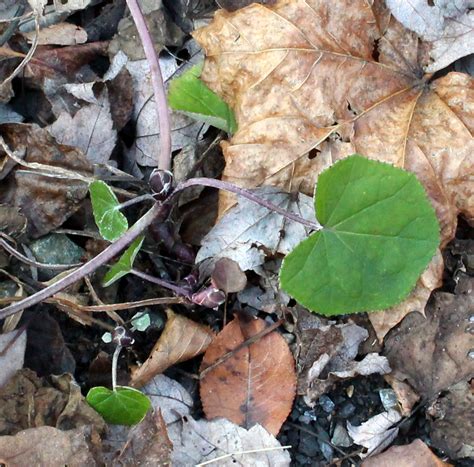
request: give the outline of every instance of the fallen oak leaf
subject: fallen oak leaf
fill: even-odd
[[[275,331],[267,334],[260,339],[245,346],[242,345],[247,339],[265,330],[266,324],[263,320],[247,316],[241,313],[218,334],[206,351],[201,366],[201,371],[206,373],[201,377],[200,392],[204,413],[208,419],[224,417],[248,429],[257,424],[261,425],[276,436],[291,409],[296,389],[296,378],[293,358],[286,342],[282,336]],[[221,362],[221,357],[230,355]],[[214,365],[218,360],[220,364]]]
[[[172,365],[188,360],[204,352],[214,338],[214,334],[210,329],[191,320],[185,317],[174,313],[170,308],[166,310],[168,319],[166,323],[165,328],[152,350],[147,360],[140,366],[132,370],[131,385],[135,387],[143,386],[155,376],[163,372]]]
[[[310,195],[319,173],[337,160],[356,153],[404,168],[415,173],[424,185],[435,208],[442,227],[442,244],[454,236],[457,215],[460,211],[470,219],[474,214],[469,175],[473,170],[473,108],[467,103],[473,101],[473,78],[460,73],[450,73],[434,81],[430,75],[422,76],[423,52],[416,36],[402,27],[379,2],[338,0],[337,6],[331,1],[278,1],[275,6],[252,5],[232,13],[219,9],[210,25],[195,32],[194,36],[206,51],[207,56],[201,78],[234,108],[239,128],[230,142],[223,144],[226,166],[223,179],[245,187],[276,185],[286,189],[293,186]],[[235,203],[235,198],[221,192],[221,213]]]

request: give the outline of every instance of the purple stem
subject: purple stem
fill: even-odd
[[[145,280],[153,283],[173,291],[179,295],[189,298],[191,293],[186,289],[182,287],[178,286],[156,277],[142,272],[135,269],[131,269],[130,273]]]
[[[172,195],[173,196],[183,190],[192,186],[198,185],[211,187],[227,191],[238,195],[248,199],[251,201],[279,214],[291,220],[299,223],[315,231],[321,230],[322,226],[317,221],[315,222],[309,221],[298,215],[290,212],[262,198],[250,191],[227,182],[220,180],[205,178],[193,178],[178,184]]]
[[[171,129],[166,94],[158,58],[154,48],[153,41],[145,21],[144,17],[137,0],[126,0],[141,40],[146,57],[150,67],[150,71],[157,110],[160,134],[160,153],[158,159],[158,168],[164,170],[170,170],[171,162]]]
[[[109,261],[119,253],[146,229],[161,212],[161,205],[155,204],[152,208],[133,225],[126,233],[91,260],[84,264],[79,268],[53,284],[18,302],[12,304],[0,310],[0,319],[3,319],[20,311],[41,302],[93,272],[98,268]]]

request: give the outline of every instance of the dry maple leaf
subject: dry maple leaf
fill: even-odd
[[[296,378],[294,360],[286,342],[280,334],[274,331],[262,337],[258,340],[238,350],[226,360],[214,367],[201,379],[200,392],[203,409],[208,419],[223,417],[247,429],[258,423],[275,436],[291,410],[296,390]],[[253,336],[264,330],[267,325],[265,321],[240,314],[218,334],[205,353],[200,371],[211,368],[221,358]]]
[[[232,13],[220,9],[210,25],[195,32],[194,36],[204,48],[207,56],[202,77],[207,84],[224,98],[235,110],[239,129],[230,141],[223,144],[226,164],[222,178],[242,186],[276,185],[290,191],[296,189],[311,195],[319,173],[337,160],[356,152],[368,157],[387,162],[414,172],[424,185],[437,212],[441,224],[443,245],[453,237],[458,212],[470,217],[474,214],[473,185],[469,178],[473,172],[474,80],[463,73],[450,73],[438,79],[422,73],[428,56],[417,36],[406,29],[392,17],[381,1],[349,0],[281,0],[273,6],[253,5]],[[235,202],[233,197],[222,193],[220,209],[222,213]]]

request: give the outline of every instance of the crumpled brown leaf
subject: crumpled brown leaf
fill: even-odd
[[[105,423],[101,416],[88,405],[81,393],[80,388],[74,381],[70,375],[65,375],[53,377],[52,384],[48,383],[46,379],[40,379],[30,369],[23,369],[16,373],[0,390],[0,435],[12,435],[24,429],[46,425],[55,427],[59,429],[70,429],[86,425],[93,425],[99,432],[105,428]]]
[[[474,53],[474,15],[472,2],[466,1],[457,1],[435,0],[431,3],[426,0],[386,0],[387,5],[396,19],[409,29],[415,32],[430,45],[430,56],[433,62],[425,69],[429,72],[434,72],[440,70],[460,58]]]
[[[44,426],[36,428],[32,428],[21,431],[14,436],[0,436],[0,463],[12,467],[37,466],[66,466],[76,467],[101,465],[93,455],[95,445],[99,445],[100,441],[91,426],[82,426],[73,430],[62,431],[53,427]]]
[[[18,167],[8,175],[6,181],[2,182],[3,188],[0,194],[0,202],[18,207],[28,220],[27,234],[37,238],[62,225],[65,220],[78,209],[87,194],[88,186],[86,182],[66,175],[59,177],[42,175],[40,171]],[[57,144],[47,131],[32,124],[5,124],[0,126],[0,131],[10,149],[17,152],[17,156],[24,154],[24,160],[28,163],[37,163],[50,166],[56,169],[73,172],[80,177],[87,177],[92,175],[92,167],[80,150],[67,146]],[[5,157],[0,149],[0,158]]]
[[[433,417],[431,424],[431,435],[434,446],[438,449],[448,454],[451,459],[473,458],[474,454],[474,415],[473,417],[474,400],[473,387],[467,382],[463,381],[453,386],[446,395],[441,396],[428,410],[428,414]]]
[[[405,380],[424,398],[431,398],[441,391],[447,389],[458,382],[474,377],[474,361],[469,353],[472,349],[472,331],[469,325],[469,320],[472,314],[474,299],[472,295],[456,295],[440,292],[434,294],[434,299],[426,309],[426,318],[418,313],[411,313],[385,339],[385,354],[388,358],[393,371],[393,375],[400,380]],[[474,282],[471,277],[470,282]]]
[[[445,463],[434,454],[433,453],[424,442],[419,439],[415,439],[413,442],[407,445],[399,446],[393,446],[383,453],[367,459],[362,463],[362,467],[450,467],[452,464]]]
[[[174,364],[188,360],[204,352],[212,341],[214,334],[210,329],[187,318],[181,315],[175,314],[171,309],[166,310],[168,319],[166,323],[165,328],[152,350],[147,360],[140,366],[132,370],[131,385],[137,387],[143,386],[156,375],[161,373]]]
[[[278,332],[273,331],[235,352],[226,360],[212,368],[201,378],[200,393],[204,412],[208,419],[224,417],[248,429],[256,424],[260,424],[271,433],[276,435],[290,412],[295,395],[296,379],[293,357],[285,340]],[[216,336],[206,352],[201,365],[201,372],[217,363],[221,357],[232,351],[248,339],[264,330],[267,326],[264,320],[240,314]]]

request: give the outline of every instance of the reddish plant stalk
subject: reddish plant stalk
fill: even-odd
[[[144,17],[137,0],[127,0],[127,4],[129,8],[142,43],[147,60],[149,64],[152,83],[159,123],[160,135],[160,152],[158,158],[158,168],[164,170],[170,170],[171,164],[171,128],[165,88],[158,58],[154,46],[153,41],[145,21]]]

